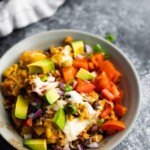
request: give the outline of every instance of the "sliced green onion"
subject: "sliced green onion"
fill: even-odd
[[[93,48],[93,49],[95,53],[99,52],[104,54],[104,58],[107,59],[110,57],[110,53],[103,48],[103,47],[98,44],[96,44]]]
[[[75,81],[76,80],[72,79],[70,80],[65,84],[69,85]]]
[[[47,82],[48,76],[44,75],[46,76],[43,76],[41,79],[40,77],[41,81],[45,82],[46,80]]]
[[[70,115],[75,113],[77,111],[77,107],[76,106],[72,104],[68,104],[64,109],[66,113],[66,114],[70,114]]]
[[[86,56],[87,58],[91,58],[93,55],[93,53],[87,53]]]
[[[73,87],[69,85],[65,85],[64,90],[64,92],[69,92],[73,90]]]
[[[106,35],[105,39],[110,42],[113,43],[114,43],[115,39],[114,35],[110,33]]]
[[[99,118],[98,123],[101,124],[105,121],[102,117],[102,119],[100,119]]]

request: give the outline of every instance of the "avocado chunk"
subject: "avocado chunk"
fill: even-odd
[[[59,95],[56,90],[56,89],[53,88],[53,89],[48,90],[44,95],[44,99],[50,104],[52,105],[54,102],[58,100],[60,96]]]
[[[53,62],[49,60],[45,59],[43,60],[37,61],[28,65],[27,66],[29,70],[29,73],[32,74],[41,73],[46,74],[52,71],[53,70],[55,70],[55,67]]]
[[[24,141],[24,145],[25,145],[31,149],[32,150],[47,150],[47,144],[46,139],[27,139],[25,140]]]
[[[26,119],[27,116],[28,106],[29,103],[27,99],[26,99],[21,95],[20,94],[17,98],[17,100],[15,108],[15,117],[16,117],[20,119]]]
[[[53,119],[52,120],[52,121],[56,126],[62,130],[63,130],[63,129],[65,125],[66,120],[65,115],[64,109],[63,108],[59,108],[59,109],[56,113]]]
[[[84,53],[84,45],[83,41],[75,41],[71,43],[74,53],[74,56],[76,56]]]
[[[79,68],[81,69],[77,72],[76,77],[83,80],[91,80],[96,77],[93,75],[93,74],[82,68]]]

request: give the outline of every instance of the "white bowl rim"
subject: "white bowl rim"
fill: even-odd
[[[59,32],[60,34],[61,32],[64,33],[64,32],[67,33],[81,34],[85,35],[90,36],[94,38],[100,39],[100,40],[108,45],[109,45],[119,53],[123,56],[126,61],[131,68],[133,72],[138,86],[137,85],[138,93],[138,103],[134,118],[133,119],[130,124],[130,125],[122,137],[119,139],[113,144],[112,143],[111,149],[115,148],[119,143],[124,140],[131,131],[132,130],[137,119],[140,112],[141,102],[141,92],[140,81],[137,73],[133,65],[129,59],[128,60],[127,56],[121,51],[122,50],[113,44],[109,42],[103,38],[99,36],[98,35],[83,31],[79,30],[71,29],[52,29],[52,30],[41,32],[30,36],[25,38],[26,39],[21,40],[8,49],[1,57],[0,59],[0,63],[1,61],[3,57],[3,56],[8,55],[6,54],[10,52],[8,51],[10,51],[19,44],[27,40],[27,39],[29,40],[33,38],[47,34],[54,34]],[[2,137],[8,142],[6,137],[4,137],[6,136],[1,134]]]

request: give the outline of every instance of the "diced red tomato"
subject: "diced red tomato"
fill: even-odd
[[[120,117],[124,116],[127,110],[127,108],[122,105],[123,104],[118,103],[116,105],[115,103],[114,110],[116,115]]]
[[[95,87],[96,85],[96,90],[101,91],[103,89],[109,89],[110,87],[110,82],[105,72],[103,72],[98,76],[97,76],[94,82]]]
[[[33,123],[31,118],[28,118],[25,123],[26,126],[32,127]]]
[[[100,67],[103,72],[104,70],[110,80],[114,82],[115,83],[118,81],[121,75],[121,73],[115,69],[114,65],[108,60],[106,60],[100,63]]]
[[[120,91],[119,92],[119,97],[115,99],[116,104],[117,103],[120,103],[124,97],[124,91],[122,90]]]
[[[95,86],[91,83],[89,81],[83,80],[78,79],[77,82],[77,84],[75,88],[76,91],[82,93],[87,93],[92,91],[93,89],[94,91]]]
[[[104,118],[104,120],[106,116],[107,117],[110,113],[112,109],[112,106],[108,103],[106,103],[105,106],[104,110],[101,112],[100,117],[100,118]]]
[[[91,60],[95,67],[98,72],[100,71],[101,73],[100,68],[100,63],[104,61],[104,55],[103,57],[102,53],[96,53],[92,56]]]
[[[82,68],[88,70],[88,63],[87,59],[83,58],[81,59],[77,59],[73,62],[73,66],[76,68]]]
[[[100,126],[101,129],[107,132],[107,134],[112,134],[118,131],[124,130],[126,127],[126,126],[122,121],[116,120],[109,120],[105,122]]]
[[[72,66],[68,67],[66,67],[62,69],[63,76],[65,80],[65,82],[69,82],[67,81],[74,79],[76,74],[76,69]]]
[[[112,101],[116,98],[115,97],[108,89],[103,89],[101,92],[104,97],[108,100]]]
[[[114,95],[114,99],[117,99],[120,95],[120,93],[116,85],[111,81],[110,82],[110,87],[109,91]]]

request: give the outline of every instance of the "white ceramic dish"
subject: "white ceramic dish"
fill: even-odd
[[[121,72],[123,76],[121,80],[121,85],[125,92],[125,97],[123,102],[126,107],[128,108],[128,112],[127,113],[122,119],[126,124],[127,126],[125,130],[109,137],[105,139],[100,143],[100,147],[99,150],[109,150],[113,148],[121,142],[127,135],[133,126],[137,118],[140,107],[140,87],[139,82],[136,71],[135,70],[130,62],[122,52],[117,47],[103,39],[97,36],[87,33],[79,31],[71,30],[54,30],[35,35],[24,40],[15,45],[6,52],[0,60],[1,67],[0,68],[0,82],[2,79],[2,74],[5,69],[12,64],[17,61],[21,53],[26,50],[45,49],[49,47],[51,45],[59,45],[65,37],[69,35],[73,37],[74,39],[78,40],[82,40],[92,46],[98,43],[100,44],[111,53],[111,59],[112,61],[120,71]],[[13,146],[19,150],[26,150],[28,149],[21,144],[23,140],[10,124],[9,116],[7,112],[5,110],[3,106],[3,97],[1,91],[0,92],[0,132],[1,134],[5,139],[7,141]]]

